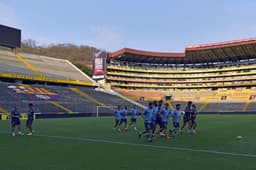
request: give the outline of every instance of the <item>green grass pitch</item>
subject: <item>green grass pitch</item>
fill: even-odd
[[[144,137],[139,141],[135,132],[131,129],[127,132],[112,132],[113,118],[109,117],[99,118],[50,119],[46,119],[36,120],[34,126],[35,132],[33,136],[18,136],[12,137],[10,133],[10,121],[0,121],[0,169],[5,170],[83,170],[88,169],[92,170],[97,169],[102,170],[107,169],[112,170],[116,169],[139,170],[166,170],[170,169],[185,170],[256,170],[256,115],[199,115],[198,120],[199,125],[197,133],[194,135],[185,134],[174,139],[168,140],[164,138],[158,138],[152,143],[148,143]],[[143,122],[141,118],[138,119],[138,129],[143,130]],[[24,126],[26,122],[22,122],[23,131],[27,131]],[[242,139],[237,139],[237,136],[242,136]]]

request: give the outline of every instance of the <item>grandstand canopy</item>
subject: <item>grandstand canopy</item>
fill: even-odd
[[[108,58],[120,61],[129,62],[141,63],[162,64],[181,64],[204,63],[228,62],[236,62],[242,60],[256,59],[256,38],[250,38],[246,39],[237,40],[214,43],[194,45],[190,45],[185,48],[185,53],[176,53],[156,52],[152,52],[125,48],[112,53],[108,53]]]

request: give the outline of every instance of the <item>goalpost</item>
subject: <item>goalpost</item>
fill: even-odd
[[[96,117],[99,117],[99,114],[100,110],[105,108],[113,110],[117,108],[117,106],[98,106],[100,105],[96,106]],[[113,112],[114,114],[114,111]]]

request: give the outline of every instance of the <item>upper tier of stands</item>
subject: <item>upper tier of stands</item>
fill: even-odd
[[[17,59],[14,53],[9,51],[0,50],[0,72],[12,73],[17,74],[22,74],[27,75],[36,76],[36,74],[28,68],[21,62]]]
[[[0,71],[1,77],[12,78],[20,78],[45,81],[58,82],[59,80],[63,80],[60,82],[65,82],[72,81],[72,85],[80,82],[89,85],[93,85],[93,81],[91,78],[81,71],[70,62],[68,60],[60,59],[37,55],[24,53],[20,53],[16,54],[10,51],[0,50]]]
[[[251,88],[256,86],[256,38],[249,38],[245,39],[196,45],[190,45],[186,47],[184,53],[162,52],[156,52],[139,50],[126,48],[108,54],[107,78],[107,84],[114,88],[133,89],[175,90],[184,89],[205,89],[212,90],[230,88]]]
[[[175,67],[168,65],[169,66],[161,65],[153,65],[130,63],[118,63],[117,61],[111,62],[107,67],[107,74],[106,79],[110,86],[114,88],[135,89],[153,89],[157,90],[180,89],[197,89],[202,88],[207,89],[218,88],[222,88],[252,87],[256,86],[256,63],[254,59],[253,61],[234,64],[235,63],[222,63],[217,66],[198,66],[184,65],[180,66],[175,64]]]
[[[47,77],[59,79],[75,80],[82,81],[91,81],[90,78],[81,72],[72,64],[67,60],[62,59],[58,59],[44,56],[32,54],[23,53],[19,53],[24,59],[32,65],[44,75]]]
[[[153,67],[148,66],[148,67],[134,69],[133,66],[129,67],[129,65],[124,66],[112,65],[107,66],[107,82],[113,87],[128,89],[162,89],[176,89],[183,88],[181,89],[204,88],[220,88],[243,87],[251,87],[256,86],[256,63],[252,63],[249,65],[244,65],[234,66],[232,65],[223,67],[213,68],[184,68],[177,67],[176,70],[171,67],[163,67],[161,68],[160,64],[157,69]]]

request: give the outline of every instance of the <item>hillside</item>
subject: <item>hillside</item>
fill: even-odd
[[[56,58],[66,59],[74,63],[78,63],[91,67],[92,63],[92,54],[93,52],[99,50],[96,48],[92,47],[83,45],[79,46],[72,44],[53,44],[45,46],[41,46],[37,45],[36,41],[29,39],[28,40],[24,40],[22,43],[22,47],[17,51],[19,51],[36,54],[43,55]]]

